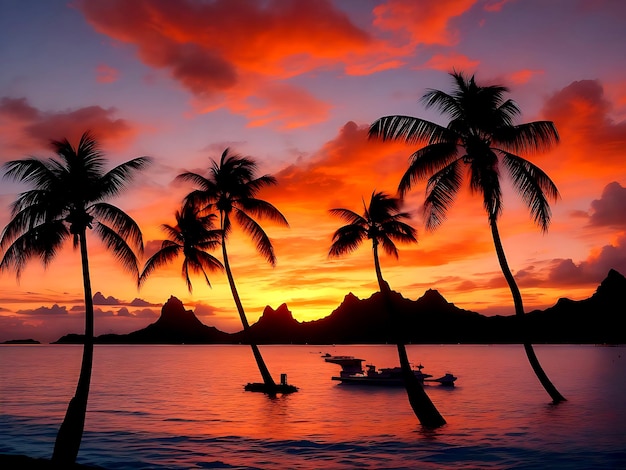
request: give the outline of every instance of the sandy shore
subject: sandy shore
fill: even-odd
[[[4,470],[27,470],[59,470],[49,459],[33,458],[22,455],[0,454],[0,468]],[[101,467],[86,465],[76,464],[69,467],[64,467],[64,470],[105,470]]]

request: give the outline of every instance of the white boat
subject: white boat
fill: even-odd
[[[351,356],[336,356],[326,355],[324,361],[340,365],[342,369],[339,376],[333,376],[332,379],[343,383],[350,384],[375,385],[382,386],[400,386],[404,385],[401,367],[384,368],[378,369],[373,364],[367,364],[364,371],[362,364],[365,360]],[[450,373],[447,373],[440,377],[436,378],[429,374],[422,372],[424,366],[420,364],[413,370],[414,375],[422,384],[427,382],[438,383],[444,386],[454,386],[457,377]]]

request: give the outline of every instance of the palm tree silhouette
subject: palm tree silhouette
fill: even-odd
[[[424,208],[427,230],[433,230],[442,224],[463,180],[463,167],[467,165],[471,191],[482,195],[499,263],[512,294],[516,315],[523,319],[524,309],[520,291],[508,265],[500,238],[497,221],[502,211],[502,194],[500,184],[500,167],[505,167],[515,189],[529,209],[533,220],[543,232],[547,231],[551,217],[549,200],[557,201],[559,194],[555,184],[541,169],[517,154],[545,151],[558,143],[559,137],[554,124],[547,120],[514,125],[514,118],[522,112],[515,102],[503,96],[510,90],[503,86],[478,86],[473,76],[469,79],[459,72],[452,72],[455,90],[450,94],[437,90],[428,90],[421,99],[427,108],[433,107],[451,118],[447,128],[419,118],[404,116],[387,116],[374,121],[369,130],[370,138],[428,144],[411,155],[409,167],[400,181],[399,191],[402,196],[417,182],[428,178]],[[524,347],[531,366],[543,386],[555,404],[565,400],[548,378],[540,364],[530,343],[525,340]]]
[[[368,207],[363,200],[364,214],[360,215],[348,209],[340,208],[331,209],[330,213],[343,219],[347,224],[341,227],[334,233],[328,257],[337,257],[353,252],[367,239],[372,240],[374,264],[380,291],[383,297],[388,313],[394,325],[398,353],[406,389],[409,401],[418,419],[426,427],[440,427],[446,422],[429,398],[411,368],[405,346],[401,339],[400,322],[393,306],[389,285],[383,278],[379,258],[379,244],[387,254],[398,257],[398,252],[394,241],[409,243],[417,241],[415,229],[403,221],[411,218],[408,213],[400,211],[400,200],[392,197],[382,192],[373,192]]]
[[[212,213],[205,214],[193,201],[185,200],[181,210],[175,212],[176,226],[165,224],[160,226],[169,238],[162,241],[160,249],[147,260],[138,282],[139,288],[143,285],[148,277],[158,268],[171,262],[182,254],[184,258],[182,266],[182,276],[185,280],[190,294],[192,291],[192,284],[190,278],[190,272],[203,275],[208,285],[210,286],[207,271],[223,270],[222,262],[207,252],[214,250],[220,245],[221,231],[214,229],[214,219],[218,217]]]
[[[77,149],[66,140],[52,142],[52,147],[58,157],[44,160],[33,157],[8,162],[4,166],[6,178],[27,184],[34,188],[21,193],[11,207],[11,220],[4,229],[0,241],[0,247],[4,252],[0,265],[3,270],[14,269],[18,280],[25,265],[32,258],[39,257],[47,268],[64,242],[71,238],[74,247],[80,247],[85,303],[85,337],[81,368],[75,395],[71,400],[56,439],[52,460],[58,465],[66,466],[75,462],[82,438],[93,363],[94,312],[87,249],[86,229],[92,229],[113,253],[125,269],[138,276],[137,258],[134,250],[141,252],[143,248],[142,234],[134,220],[120,209],[103,201],[120,193],[131,180],[133,173],[146,167],[151,160],[147,157],[139,157],[119,165],[107,172],[103,172],[106,161],[93,136],[88,131],[81,136]]]
[[[271,266],[275,266],[276,259],[271,241],[254,217],[266,218],[288,227],[288,222],[281,212],[268,202],[255,197],[260,189],[278,183],[272,175],[256,176],[257,166],[256,162],[250,158],[230,153],[227,147],[222,154],[219,163],[212,159],[208,177],[192,172],[185,172],[177,176],[177,179],[191,182],[200,187],[188,194],[187,199],[206,204],[209,210],[215,210],[219,213],[223,262],[235,304],[245,332],[249,330],[249,324],[237,290],[228,257],[226,241],[233,228],[231,218],[235,220],[244,231],[251,236],[257,250]],[[252,350],[264,383],[263,391],[269,394],[275,394],[277,387],[265,363],[257,345],[250,340]]]

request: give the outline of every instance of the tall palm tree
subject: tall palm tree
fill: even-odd
[[[398,257],[398,251],[394,241],[409,243],[417,241],[415,229],[403,221],[411,218],[408,213],[400,211],[401,201],[381,192],[373,192],[368,207],[363,200],[364,214],[360,215],[348,209],[339,208],[331,209],[330,213],[343,219],[348,224],[341,227],[334,233],[332,242],[329,252],[329,257],[337,257],[353,252],[367,239],[372,240],[372,245],[375,271],[381,293],[395,329],[397,348],[407,394],[411,405],[420,422],[426,427],[439,427],[445,424],[445,420],[434,406],[411,368],[405,346],[401,339],[400,320],[394,309],[389,286],[383,278],[379,258],[379,244],[387,254]]]
[[[0,241],[0,247],[4,252],[0,265],[3,270],[13,269],[19,278],[27,262],[32,258],[40,258],[46,268],[53,259],[64,242],[71,238],[74,248],[80,248],[85,304],[85,337],[81,368],[75,395],[71,400],[56,439],[52,460],[63,467],[75,462],[82,438],[93,363],[94,310],[87,251],[87,229],[92,229],[127,270],[138,277],[137,257],[135,253],[143,250],[142,234],[134,220],[122,210],[104,201],[120,193],[127,185],[135,172],[144,168],[151,160],[147,157],[135,158],[104,172],[106,161],[93,136],[87,132],[82,135],[76,149],[66,140],[52,142],[52,147],[58,158],[40,159],[33,157],[8,162],[4,166],[6,178],[27,184],[34,188],[21,193],[11,207],[11,220],[4,229]]]
[[[514,101],[504,98],[509,89],[500,85],[478,86],[473,76],[468,78],[459,72],[453,72],[454,90],[450,94],[437,90],[428,90],[421,98],[427,109],[433,107],[451,119],[446,127],[416,117],[402,116],[386,116],[375,121],[370,127],[369,137],[385,140],[398,140],[413,144],[425,143],[426,145],[411,155],[409,166],[399,183],[399,191],[402,196],[419,181],[427,179],[425,204],[426,228],[432,230],[441,225],[463,182],[463,170],[466,166],[471,191],[482,195],[499,263],[512,294],[516,315],[523,319],[524,309],[521,294],[507,262],[500,237],[497,221],[502,212],[502,195],[500,183],[500,167],[504,168],[510,177],[514,188],[528,207],[533,220],[543,232],[547,232],[551,217],[549,201],[556,201],[560,195],[553,181],[538,167],[517,154],[545,151],[558,143],[559,137],[552,121],[537,121],[515,125],[514,118],[522,113]],[[565,400],[548,378],[541,366],[530,343],[525,338],[524,347],[530,364],[542,385],[555,403]]]
[[[218,217],[212,213],[205,214],[194,202],[186,199],[181,210],[175,213],[176,223],[175,227],[164,223],[161,227],[169,238],[162,241],[160,249],[146,261],[144,268],[139,278],[138,284],[140,288],[146,280],[156,269],[169,263],[183,254],[182,275],[186,282],[189,292],[192,293],[192,285],[189,272],[202,274],[210,287],[207,271],[223,270],[222,262],[207,252],[213,250],[219,246],[221,238],[221,231],[214,229],[214,219]]]
[[[263,229],[253,217],[266,218],[284,226],[288,226],[288,222],[281,212],[269,202],[256,198],[258,191],[265,187],[277,184],[276,179],[270,175],[256,176],[257,164],[253,159],[230,153],[227,147],[222,154],[219,163],[212,159],[208,177],[187,171],[176,178],[193,183],[199,187],[188,195],[187,199],[205,203],[208,209],[214,209],[219,213],[223,262],[233,297],[245,332],[249,331],[249,324],[237,290],[228,257],[226,241],[233,228],[233,219],[253,240],[257,250],[271,266],[275,266],[276,259],[271,241]],[[264,391],[270,394],[276,393],[277,387],[256,344],[250,340],[252,350],[264,383]]]

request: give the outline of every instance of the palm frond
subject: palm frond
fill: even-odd
[[[145,157],[138,157],[120,164],[109,171],[100,178],[100,191],[101,197],[109,197],[117,195],[122,190],[133,180],[136,172],[146,168],[153,160],[149,157],[143,156]]]
[[[417,151],[411,155],[408,168],[401,178],[398,189],[401,196],[404,196],[414,185],[440,170],[455,161],[458,157],[458,146],[456,142],[442,142],[428,145]]]
[[[367,226],[367,220],[357,213],[352,211],[348,209],[340,208],[334,208],[329,210],[329,213],[340,218],[349,224],[356,225]]]
[[[276,264],[276,259],[271,241],[260,225],[253,219],[244,212],[240,210],[236,210],[234,212],[237,222],[242,228],[244,232],[251,236],[256,249],[273,268]]]
[[[200,190],[194,192],[196,193],[205,192],[211,192],[211,190],[215,185],[208,179],[202,175],[196,173],[190,172],[183,172],[175,177],[175,180],[178,180],[192,183],[200,188]]]
[[[390,220],[383,223],[382,226],[381,232],[391,239],[403,243],[417,243],[417,230],[408,224],[400,221],[399,218],[408,218],[408,214],[404,217],[398,217],[404,214],[399,214],[394,220]]]
[[[53,260],[61,246],[70,236],[68,228],[60,221],[57,220],[41,224],[26,231],[14,239],[5,239],[9,243],[0,262],[0,270],[6,270],[13,269],[19,279],[24,268],[28,261],[34,258],[40,258],[45,268]],[[5,242],[4,233],[3,235],[3,242]]]
[[[384,252],[388,255],[392,256],[397,259],[399,257],[398,250],[395,244],[391,238],[387,234],[383,234],[378,237],[378,241],[382,246]]]
[[[543,152],[552,149],[559,141],[559,134],[553,122],[549,121],[537,121],[513,126],[503,126],[494,131],[493,140],[493,145],[502,147],[507,151],[517,154],[521,153],[530,154]]]
[[[447,140],[449,133],[447,129],[439,125],[423,119],[408,116],[396,115],[394,116],[386,116],[378,119],[369,127],[368,136],[371,139],[376,139],[384,141],[402,141],[410,144],[431,143]]]
[[[53,169],[51,164],[52,160],[50,162],[46,162],[34,157],[30,157],[22,160],[15,160],[7,162],[3,165],[4,173],[4,178],[14,181],[33,185],[35,189],[44,190],[49,189],[53,182],[58,178]]]
[[[249,189],[250,193],[250,197],[255,195],[262,189],[269,186],[273,186],[278,184],[277,180],[274,176],[270,175],[263,175],[263,176],[250,180],[246,185]]]
[[[196,251],[198,261],[205,271],[217,271],[222,272],[224,269],[224,267],[220,260],[215,257],[209,253],[201,250]]]
[[[448,116],[453,120],[458,119],[463,117],[463,111],[456,97],[442,91],[433,89],[430,89],[422,96],[421,101],[424,105],[426,109],[433,108]]]
[[[150,275],[157,269],[168,264],[177,258],[182,251],[182,246],[167,240],[164,240],[160,249],[147,260],[141,273],[138,279],[138,287],[142,286]]]
[[[119,236],[132,246],[140,255],[143,251],[143,239],[141,231],[138,225],[130,216],[120,209],[113,205],[108,203],[101,202],[91,206],[91,210],[96,219],[105,223],[118,233]]]
[[[367,229],[360,225],[351,224],[343,226],[336,230],[332,238],[332,243],[328,255],[330,258],[339,257],[348,254],[356,250],[361,245],[363,241],[367,239]]]
[[[463,179],[461,161],[456,160],[433,175],[429,178],[426,189],[426,196],[424,205],[425,225],[427,230],[432,231],[442,224],[446,217],[447,211],[452,204],[460,188]]]
[[[101,222],[97,222],[94,227],[94,230],[98,235],[108,249],[112,251],[115,257],[121,264],[123,268],[138,278],[139,274],[139,271],[137,258],[134,252],[125,239],[115,230]]]
[[[274,206],[270,203],[266,201],[254,198],[249,198],[238,202],[240,202],[242,208],[253,215],[261,218],[269,220],[280,225],[288,227],[289,225],[287,220],[283,214]]]
[[[528,161],[516,155],[509,153],[503,152],[504,156],[502,160],[512,180],[514,186],[524,202],[530,210],[533,221],[540,227],[543,232],[547,232],[551,218],[551,210],[549,204],[548,199],[555,201],[559,198],[559,193],[557,187],[544,171],[535,165]]]

